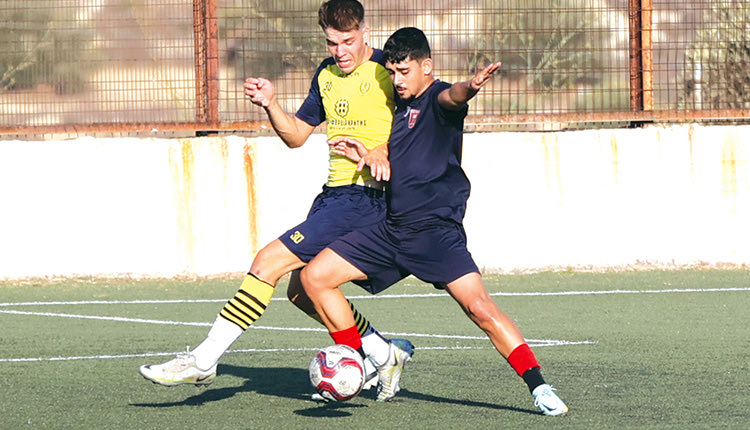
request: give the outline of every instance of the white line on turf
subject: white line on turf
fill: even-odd
[[[213,324],[209,322],[191,322],[132,318],[109,316],[88,315],[59,313],[6,310],[0,310],[0,314],[7,314],[31,316],[59,317],[63,318],[86,319],[122,322],[169,325],[198,326],[209,327]],[[447,335],[433,334],[411,333],[382,332],[382,334],[393,337],[415,337],[441,339],[478,340],[486,340],[486,336]],[[285,327],[262,326],[252,325],[248,329],[259,330],[290,331],[315,332],[326,333],[327,331],[323,328]],[[541,344],[558,345],[586,344],[588,342],[576,342],[546,339],[527,339],[527,341]]]
[[[511,293],[501,292],[491,293],[492,296],[501,296],[506,297],[600,295],[627,294],[701,293],[728,292],[743,292],[750,291],[750,287],[737,287],[736,288],[680,289],[626,290],[591,291],[535,292],[521,292]],[[181,299],[177,300],[83,301],[29,302],[0,303],[0,307],[60,305],[88,305],[93,304],[106,305],[129,304],[177,304],[218,303],[225,302],[226,299]],[[75,314],[0,310],[2,314],[71,318],[168,325],[197,326],[209,327],[212,323],[204,322],[189,322]],[[122,355],[108,355],[71,357],[0,359],[0,362],[65,361],[70,360],[149,357],[158,356],[169,356],[177,354],[169,351],[168,353],[153,353]],[[349,299],[372,299],[437,298],[449,297],[446,293],[429,293],[425,294],[408,294],[352,296]],[[441,335],[412,333],[383,333],[390,336],[475,340],[486,340],[482,336]],[[527,339],[532,347],[595,344],[595,341],[578,341]],[[324,328],[315,328],[251,326],[255,330],[302,331],[311,332],[325,332]],[[227,352],[286,352],[316,350],[318,348],[302,348],[300,349],[257,349],[231,350]],[[420,349],[484,349],[487,347],[455,346],[453,347],[421,347]],[[285,298],[274,298],[275,301],[285,301]]]
[[[693,293],[738,292],[750,291],[750,287],[739,287],[735,288],[683,289],[627,290],[546,292],[491,293],[492,296],[502,296],[506,297],[521,296],[564,296],[587,295],[634,294]],[[177,300],[89,301],[22,302],[0,303],[0,307],[62,305],[81,305],[96,304],[105,305],[128,304],[173,304],[218,303],[225,302],[226,299],[181,299]],[[85,319],[117,321],[122,322],[209,327],[212,323],[202,322],[189,322],[89,315],[58,313],[0,310],[0,314],[7,314]],[[158,356],[168,356],[176,354],[174,352],[127,355],[108,355],[84,357],[68,357],[0,359],[0,362],[48,361],[56,361],[82,359],[143,357]],[[448,297],[447,293],[429,293],[427,294],[412,294],[368,296],[353,296],[349,299],[379,299],[423,298]],[[411,333],[383,333],[390,336],[475,340],[486,340],[484,336],[439,335]],[[595,341],[575,341],[526,339],[533,346],[551,346],[597,344]],[[302,331],[313,332],[325,332],[320,328],[307,328],[250,326],[256,330]],[[239,350],[227,352],[253,352],[300,351],[309,349],[288,350],[268,349],[266,350]],[[484,349],[484,347],[423,347],[419,349]],[[273,300],[287,300],[283,298],[274,298]]]
[[[39,312],[18,311],[8,310],[0,310],[0,313],[5,314],[23,315],[32,316],[40,316],[83,319],[87,319],[113,321],[126,322],[144,323],[168,325],[206,326],[211,326],[211,323],[199,322],[187,322],[169,321],[132,318],[105,316],[70,314],[61,313]]]
[[[87,301],[62,301],[40,302],[20,302],[0,303],[0,307],[21,306],[61,305],[110,305],[133,304],[184,304],[207,303],[217,303],[226,302],[228,299],[196,299],[192,300],[188,299],[180,299],[178,300],[142,300],[120,301],[115,300],[111,301],[103,301],[99,300]],[[275,298],[274,300],[281,300],[281,298]]]
[[[595,291],[572,291],[550,292],[495,292],[490,294],[491,296],[506,297],[534,297],[557,296],[602,295],[627,294],[653,294],[676,293],[705,293],[728,292],[750,292],[750,287],[731,287],[727,288],[693,289],[664,289],[642,290],[617,290]],[[228,299],[171,299],[169,300],[142,300],[120,301],[116,300],[110,301],[86,301],[12,302],[0,303],[0,307],[31,306],[60,305],[111,305],[134,304],[183,304],[206,303],[223,303]],[[446,298],[450,296],[446,293],[426,293],[424,294],[406,294],[349,296],[348,298],[356,300],[369,299],[392,299],[415,298]],[[285,301],[289,299],[277,297],[271,301]]]
[[[731,287],[727,288],[697,289],[664,289],[642,290],[617,290],[595,291],[572,291],[550,292],[496,292],[490,293],[491,296],[506,297],[565,296],[592,295],[636,294],[686,293],[702,293],[725,292],[750,292],[750,287]],[[420,298],[449,297],[448,293],[428,293],[424,294],[381,295],[350,296],[346,298],[353,299],[363,299],[386,298],[392,299],[409,298]]]
[[[22,358],[12,358],[0,359],[0,363],[5,362],[33,362],[56,361],[92,360],[97,359],[117,359],[173,356],[179,354],[179,352],[165,352],[163,353],[147,353],[133,354],[111,355],[78,356],[62,357],[54,357]],[[298,348],[294,349],[258,349],[236,350],[230,350],[226,353],[247,352],[287,352],[310,351],[316,351],[320,348]]]
[[[156,352],[154,353],[124,354],[116,355],[69,356],[24,358],[0,358],[0,363],[24,363],[55,362],[87,360],[126,359],[130,358],[171,357],[176,355],[182,352]],[[299,352],[318,351],[321,347],[310,347],[306,348],[278,348],[256,349],[236,349],[228,350],[225,354],[240,353],[268,353],[291,352]],[[439,346],[434,346],[430,347],[419,347],[418,350],[478,350],[493,349],[488,346],[451,346],[447,347]],[[581,344],[592,344],[597,342],[579,342],[553,341],[557,343],[550,344],[529,342],[529,345],[533,348],[549,346],[576,345]]]
[[[189,322],[106,316],[89,315],[43,312],[35,312],[8,310],[0,310],[0,314],[5,314],[31,316],[60,317],[65,318],[103,320],[108,321],[170,325],[197,326],[211,326],[211,323],[203,322]],[[175,356],[177,352],[169,352],[165,353],[145,353],[139,354],[83,356],[36,358],[0,358],[0,363],[23,362],[38,362],[107,359],[138,358],[164,356]],[[473,340],[487,340],[483,336],[448,335],[413,333],[382,332],[384,335],[396,337]],[[596,341],[574,341],[543,339],[526,339],[531,347],[582,345],[596,344]],[[279,327],[254,326],[249,327],[256,330],[300,331],[325,333],[326,329],[320,328]],[[269,352],[289,352],[317,350],[319,348],[299,348],[295,349],[238,349],[226,351],[228,353]],[[453,350],[476,349],[485,349],[489,347],[463,346],[453,346],[449,347],[420,347],[419,350]]]

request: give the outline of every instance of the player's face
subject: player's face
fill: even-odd
[[[389,73],[393,82],[396,91],[400,98],[407,101],[419,96],[427,89],[433,80],[432,75],[432,59],[415,60],[408,58],[402,62],[396,63],[386,62],[385,66]]]
[[[334,59],[338,67],[345,73],[351,73],[360,65],[368,60],[371,52],[367,44],[369,37],[369,27],[363,27],[365,28],[342,32],[332,28],[327,28],[325,31],[327,47],[331,55]]]

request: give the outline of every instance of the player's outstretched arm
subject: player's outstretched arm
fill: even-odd
[[[245,95],[249,97],[251,102],[256,105],[264,108],[269,118],[270,123],[278,135],[288,147],[293,148],[302,146],[314,130],[314,127],[294,116],[287,114],[276,101],[273,85],[270,81],[264,78],[247,78],[243,86]]]
[[[370,174],[378,181],[388,181],[390,178],[390,165],[388,159],[388,144],[385,143],[369,150],[366,149],[363,144],[356,139],[349,137],[338,137],[328,141],[333,153],[344,156],[358,163],[357,171],[361,171],[366,164],[370,169]]]
[[[483,69],[477,72],[471,80],[455,83],[449,88],[439,94],[438,101],[443,108],[450,110],[459,110],[464,107],[469,100],[475,96],[484,85],[501,66],[501,62],[496,62],[488,65]]]

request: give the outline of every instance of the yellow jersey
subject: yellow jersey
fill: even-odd
[[[375,49],[370,59],[348,74],[340,70],[331,57],[323,61],[315,73],[308,96],[296,115],[300,119],[314,126],[320,125],[323,121],[327,122],[327,139],[343,136],[353,137],[362,142],[366,148],[370,149],[387,142],[390,135],[395,105],[393,85],[388,72],[383,65],[382,50]],[[356,173],[356,163],[345,157],[329,152],[329,171],[327,185],[331,187],[354,184],[362,185],[373,180],[368,168]]]

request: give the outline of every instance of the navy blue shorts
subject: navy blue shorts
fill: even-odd
[[[385,221],[364,229],[350,233],[329,245],[332,250],[368,276],[369,283],[359,285],[371,293],[377,294],[410,274],[439,288],[445,288],[445,285],[469,273],[480,272],[466,247],[466,235],[462,225],[446,220],[436,220],[426,223],[398,226]]]
[[[305,221],[289,230],[279,238],[288,249],[304,262],[308,262],[333,241],[355,230],[375,224],[385,219],[386,203],[383,191],[356,185],[333,187],[323,186],[323,190],[315,199]]]

